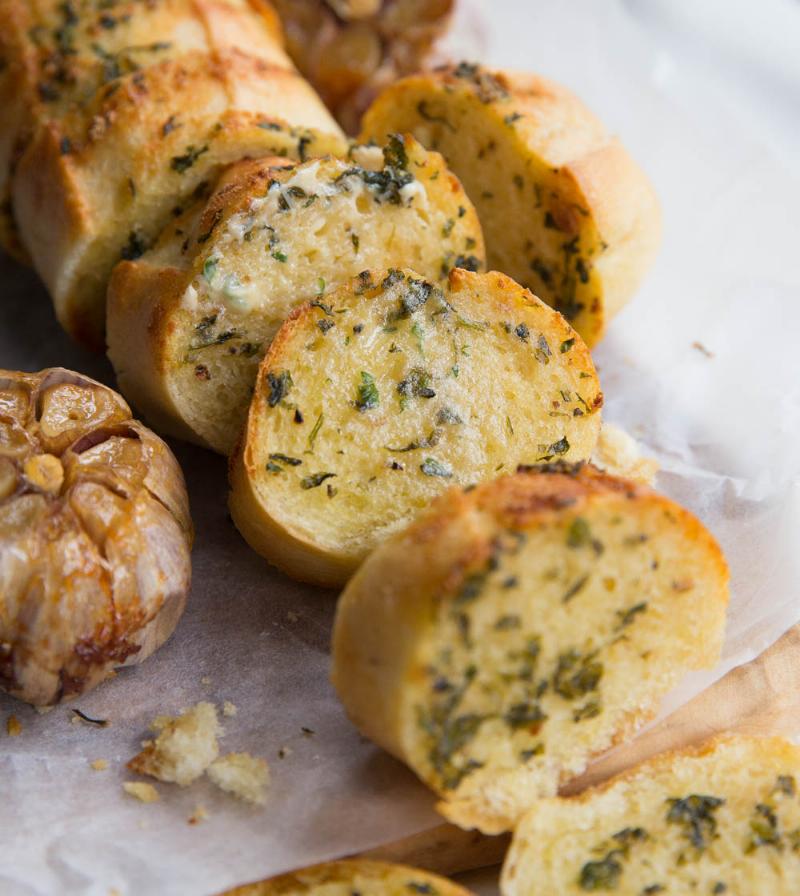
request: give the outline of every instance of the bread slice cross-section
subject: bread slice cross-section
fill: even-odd
[[[300,307],[281,328],[261,367],[242,439],[231,460],[231,511],[237,526],[252,546],[280,568],[301,579],[331,585],[342,584],[377,543],[400,528],[450,484],[470,485],[518,465],[589,458],[598,437],[602,394],[587,348],[562,317],[501,273],[479,274],[455,269],[444,289],[408,270],[367,272],[319,301]]]
[[[488,267],[504,271],[564,314],[591,348],[602,337],[608,322],[632,295],[652,261],[660,239],[660,214],[652,185],[622,145],[578,98],[560,85],[535,75],[489,70],[477,65],[463,63],[399,80],[384,90],[365,114],[361,139],[380,139],[388,132],[412,132],[423,144],[442,153],[476,205],[485,234]]]
[[[696,893],[723,896],[791,896],[800,892],[800,748],[780,738],[724,736],[699,746],[663,754],[578,797],[541,801],[521,820],[505,863],[501,888],[504,896],[544,896],[610,892],[623,896]]]
[[[491,833],[512,829],[522,814],[584,769],[589,760],[629,736],[656,713],[660,699],[687,671],[712,666],[720,655],[727,601],[727,568],[716,541],[690,513],[645,487],[600,473],[590,466],[557,467],[514,474],[470,489],[451,489],[409,527],[381,544],[351,579],[339,602],[333,640],[333,682],[351,718],[362,732],[406,763],[440,796],[439,811],[458,825]]]
[[[384,148],[353,148],[350,160],[321,159],[295,165],[284,158],[242,163],[226,171],[209,200],[203,200],[165,231],[156,247],[139,259],[118,265],[109,290],[108,326],[109,350],[123,392],[159,430],[229,453],[243,425],[259,362],[288,313],[304,301],[328,302],[324,294],[365,269],[408,265],[428,278],[443,279],[455,265],[479,270],[483,265],[483,239],[474,208],[438,153],[428,153],[415,140],[393,137]]]

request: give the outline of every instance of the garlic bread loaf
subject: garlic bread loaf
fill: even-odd
[[[380,540],[400,528],[449,485],[473,483],[520,465],[589,458],[598,435],[602,394],[587,348],[562,317],[501,273],[478,274],[455,268],[443,289],[407,270],[367,272],[320,300],[297,309],[279,331],[261,366],[242,438],[232,456],[230,508],[234,521],[250,545],[277,566],[300,580],[332,586],[342,584]]]
[[[730,894],[736,896],[795,896],[800,890],[800,796],[798,792],[800,748],[782,739],[726,736],[697,747],[660,755],[601,786],[574,798],[546,800],[536,805],[520,822],[504,865],[501,886],[502,896],[543,896],[609,892],[625,896],[648,894]]]
[[[483,267],[483,239],[473,206],[438,154],[425,151],[413,138],[392,138],[384,149],[353,147],[349,161],[327,158],[295,165],[284,158],[245,162],[226,170],[208,201],[202,200],[166,229],[154,249],[136,260],[123,262],[114,270],[109,289],[107,334],[110,354],[122,392],[157,429],[229,453],[243,425],[259,363],[289,311],[306,301],[328,302],[323,295],[365,269],[407,265],[429,278],[445,278],[453,266]]]
[[[182,205],[226,164],[249,156],[286,155],[294,157],[346,150],[341,132],[310,86],[296,72],[282,46],[279,23],[270,5],[260,0],[160,0],[146,3],[124,0],[110,5],[103,0],[0,0],[4,29],[2,54],[8,68],[0,85],[0,100],[9,111],[0,130],[0,168],[11,195],[11,209],[23,243],[52,296],[60,321],[75,338],[98,347],[103,345],[105,288],[112,267],[119,259],[139,256]]]
[[[451,822],[491,834],[512,829],[523,812],[583,770],[590,759],[629,736],[656,712],[660,699],[686,671],[712,666],[719,657],[725,620],[728,572],[720,549],[702,525],[686,511],[645,487],[603,474],[588,466],[553,465],[484,483],[471,490],[451,489],[409,527],[378,546],[349,582],[337,606],[333,643],[333,683],[348,713],[360,731],[407,764],[441,797],[438,809]]]
[[[429,894],[433,896],[470,896],[469,891],[445,878],[419,869],[387,862],[354,859],[325,863],[281,875],[267,880],[238,887],[220,896],[310,896],[390,896],[410,896],[414,894]]]
[[[141,662],[170,636],[183,610],[189,586],[192,529],[183,477],[174,456],[160,439],[134,419],[120,395],[88,377],[58,367],[32,374],[0,370],[0,689],[37,706],[79,696],[112,674],[114,667]]]
[[[534,75],[490,71],[479,66],[463,63],[402,79],[384,90],[364,116],[361,138],[382,140],[387,132],[411,132],[428,148],[440,150],[476,205],[486,239],[488,268],[504,271],[562,313],[591,347],[599,341],[610,319],[632,295],[654,257],[660,238],[660,214],[654,192],[646,177],[618,140],[610,136],[600,121],[567,89]]]

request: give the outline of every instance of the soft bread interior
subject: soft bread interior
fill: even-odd
[[[561,316],[503,275],[454,270],[444,293],[411,271],[369,272],[319,302],[302,308],[281,329],[260,370],[241,450],[232,465],[244,471],[252,494],[252,513],[238,504],[246,489],[233,487],[233,516],[253,545],[280,565],[287,563],[278,541],[247,529],[254,519],[268,519],[283,530],[284,536],[315,554],[328,554],[355,566],[377,542],[403,525],[449,485],[473,483],[525,463],[586,459],[596,445],[602,396],[587,349]]]
[[[800,800],[797,789],[800,749],[780,739],[728,737],[699,748],[657,757],[599,790],[568,800],[550,800],[540,803],[522,820],[504,868],[502,882],[503,896],[549,896],[553,894],[582,894],[588,891],[612,891],[622,896],[679,893],[793,896],[800,891]]]

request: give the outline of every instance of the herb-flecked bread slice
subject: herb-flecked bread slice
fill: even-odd
[[[324,301],[323,294],[366,269],[409,265],[428,278],[444,278],[455,265],[479,270],[483,265],[483,238],[474,208],[438,153],[427,152],[412,138],[392,137],[385,148],[353,148],[349,161],[328,158],[297,165],[277,159],[240,163],[225,173],[208,201],[203,200],[165,231],[155,249],[136,260],[121,263],[114,272],[109,291],[108,328],[109,351],[123,393],[159,429],[229,454],[243,424],[261,358],[289,312],[304,301]]]
[[[600,473],[590,466],[555,466],[539,471],[521,472],[466,490],[452,489],[408,528],[380,545],[352,578],[339,601],[333,639],[333,682],[351,718],[363,733],[409,765],[441,798],[438,808],[453,823],[491,833],[512,829],[523,812],[583,770],[590,759],[629,736],[655,714],[661,698],[687,671],[711,666],[719,658],[725,619],[728,573],[721,551],[709,533],[685,510],[645,487]]]
[[[106,286],[112,267],[121,258],[134,258],[148,247],[182,204],[223,166],[247,157],[288,155],[296,158],[347,151],[342,133],[309,84],[297,72],[283,49],[281,28],[273,9],[262,0],[170,0],[166,2],[87,0],[0,0],[3,70],[0,79],[0,100],[4,111],[0,132],[0,193],[11,197],[10,211],[24,245],[52,297],[59,320],[73,337],[99,348],[103,346]]]
[[[501,890],[504,896],[543,896],[611,892],[620,896],[654,896],[658,894],[722,894],[728,896],[795,896],[800,892],[800,748],[782,739],[725,736],[696,747],[661,755],[606,783],[575,798],[542,801],[525,816],[517,829],[503,869]]]
[[[422,870],[388,862],[354,859],[326,863],[291,872],[263,881],[236,888],[220,896],[307,896],[355,896],[411,896],[415,894],[428,894],[432,896],[470,896],[470,891],[443,877]]]
[[[366,272],[320,301],[300,307],[281,328],[260,369],[243,436],[231,460],[231,513],[247,542],[271,562],[299,579],[329,585],[342,584],[378,542],[401,527],[451,484],[471,484],[519,465],[589,458],[598,437],[602,394],[587,348],[562,317],[502,273],[479,274],[455,269],[443,290],[409,270]]]
[[[558,84],[530,74],[490,71],[476,65],[463,63],[399,80],[381,93],[364,117],[361,139],[382,139],[387,132],[412,132],[423,144],[442,153],[476,205],[486,239],[488,268],[502,270],[564,314],[590,347],[599,342],[609,321],[632,295],[653,259],[660,239],[660,211],[648,179],[620,143],[576,97]]]

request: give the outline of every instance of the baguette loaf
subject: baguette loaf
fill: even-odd
[[[110,356],[122,391],[156,428],[229,454],[244,422],[259,363],[288,312],[306,300],[328,301],[322,295],[369,267],[410,266],[428,278],[445,278],[454,265],[483,267],[483,241],[475,210],[437,153],[428,153],[412,138],[393,138],[384,151],[352,149],[351,154],[362,163],[328,158],[294,166],[286,160],[243,162],[226,172],[208,202],[202,201],[167,228],[154,249],[135,261],[122,262],[115,270],[109,287],[107,332]]]
[[[231,459],[231,514],[250,545],[277,566],[301,580],[330,585],[341,585],[382,538],[397,530],[452,483],[470,484],[522,463],[588,459],[598,437],[602,396],[588,350],[563,318],[505,276],[497,273],[480,274],[454,269],[444,290],[408,271],[366,272],[318,302],[298,308],[279,331],[260,369],[243,436]]]
[[[131,417],[130,410],[117,393],[86,377],[57,367],[34,375],[0,370],[0,688],[32,704],[45,705],[79,696],[111,674],[115,666],[141,662],[170,636],[183,610],[190,580],[191,523],[183,477],[173,455],[162,441]]]
[[[365,860],[344,860],[321,864],[285,874],[263,881],[242,886],[226,892],[223,896],[307,896],[411,896],[415,894],[429,894],[433,896],[470,896],[469,892],[446,878],[418,869],[393,863]]]
[[[382,139],[387,132],[411,132],[427,147],[441,152],[477,207],[486,240],[488,266],[505,272],[565,315],[591,348],[601,339],[608,321],[632,295],[654,257],[660,237],[660,214],[651,184],[617,139],[610,137],[601,122],[570,92],[553,82],[531,75],[495,72],[464,63],[401,80],[384,90],[365,115],[361,139]]]
[[[261,0],[160,0],[151,4],[125,0],[110,7],[102,0],[0,0],[4,29],[2,54],[8,66],[0,86],[0,99],[10,110],[0,131],[0,169],[21,239],[51,294],[60,321],[75,338],[99,348],[103,343],[105,289],[112,266],[121,258],[137,257],[159,233],[173,213],[226,164],[250,156],[277,154],[296,157],[345,150],[340,130],[308,84],[296,73],[282,47],[279,24],[271,7]]]
[[[797,789],[800,749],[779,738],[757,738],[726,736],[697,747],[657,756],[603,786],[573,798],[542,801],[523,818],[516,832],[504,866],[501,889],[504,896],[543,896],[609,892],[624,896],[651,894],[724,894],[733,896],[795,896],[800,892],[800,800]]]
[[[449,821],[490,834],[512,829],[523,812],[583,770],[590,759],[630,735],[656,712],[661,697],[689,670],[712,666],[720,654],[727,600],[727,569],[718,545],[700,523],[686,511],[647,488],[584,467],[557,466],[498,479],[471,490],[450,490],[408,528],[380,545],[351,579],[338,604],[333,641],[333,682],[351,718],[363,733],[409,765],[441,798],[438,808]]]

